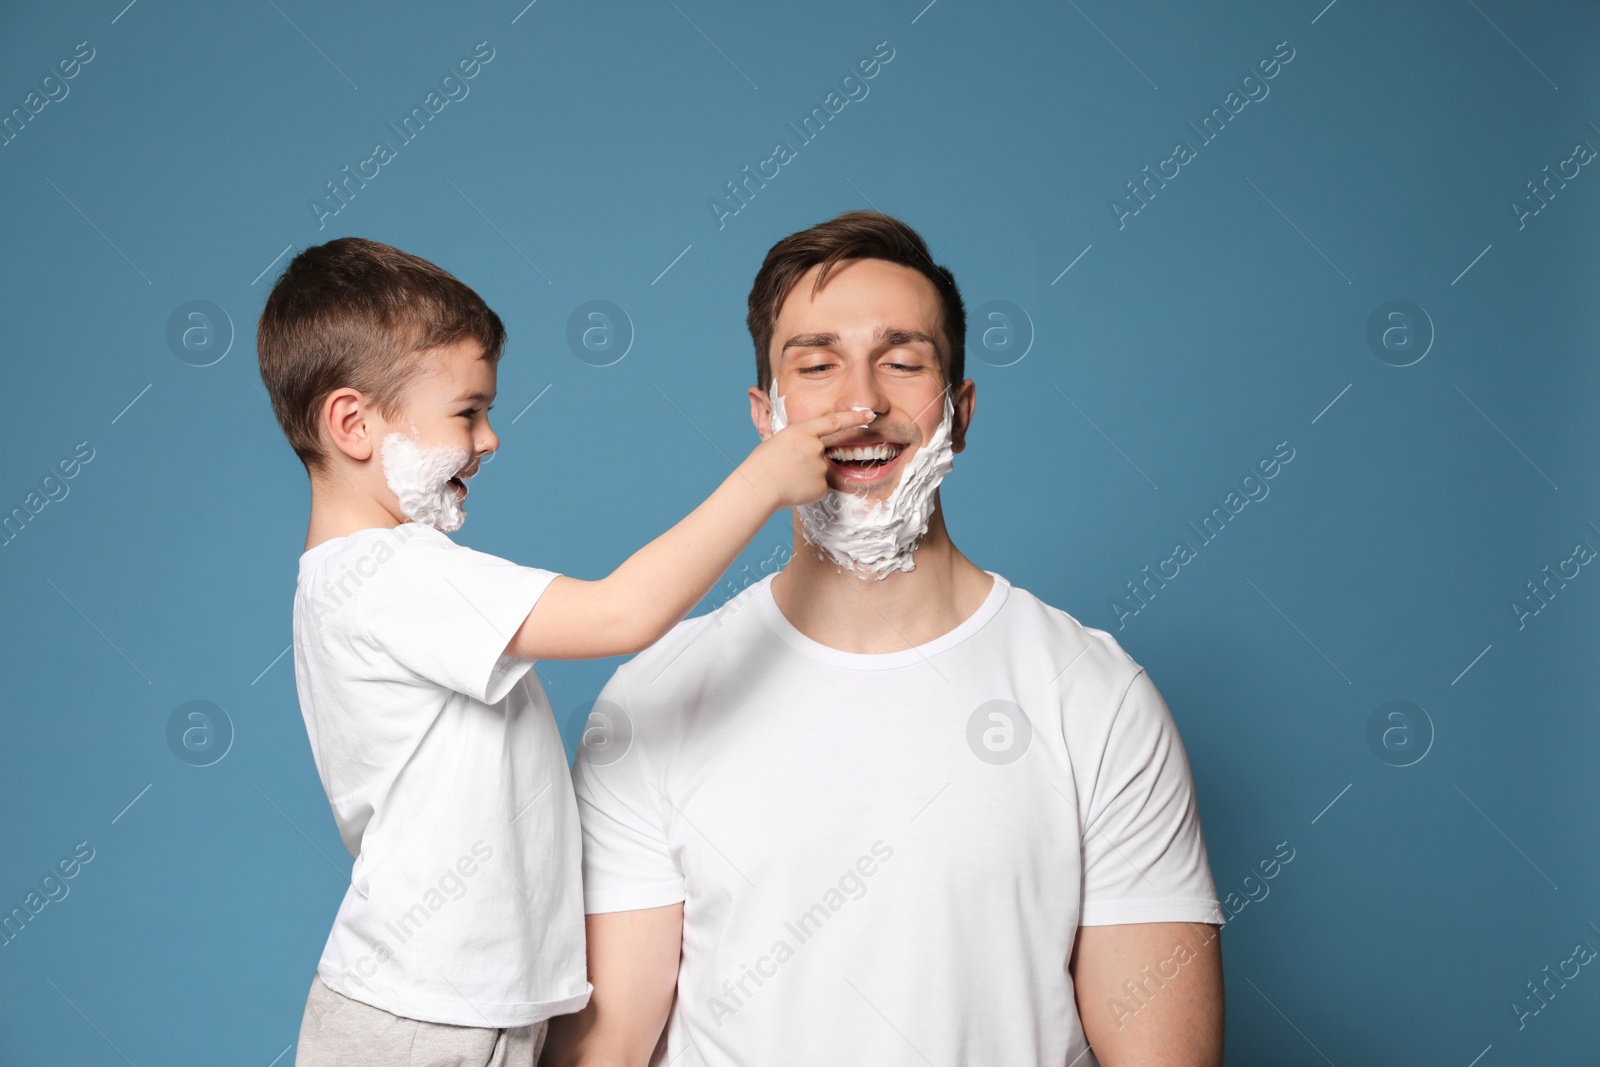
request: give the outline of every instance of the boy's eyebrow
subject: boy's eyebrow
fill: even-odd
[[[493,396],[477,391],[473,391],[462,394],[450,402],[451,404],[469,401],[482,402],[492,401]]]

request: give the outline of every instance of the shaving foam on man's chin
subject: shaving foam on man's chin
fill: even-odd
[[[923,443],[904,465],[897,485],[887,498],[879,499],[830,489],[819,502],[797,507],[804,539],[826,553],[836,565],[862,578],[884,579],[888,574],[915,569],[913,556],[931,521],[935,490],[954,464],[951,437],[953,405],[949,389],[945,389],[942,421],[929,439]],[[773,433],[787,425],[784,397],[769,392]]]
[[[422,446],[417,426],[412,425],[410,437],[397,431],[386,435],[381,442],[381,456],[387,485],[397,498],[402,513],[411,521],[449,533],[462,527],[466,514],[456,490],[449,483],[451,478],[466,467],[471,456],[465,449],[449,445]]]

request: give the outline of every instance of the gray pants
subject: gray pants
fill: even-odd
[[[546,1037],[547,1021],[520,1027],[500,1029],[446,1025],[403,1018],[335,992],[317,977],[313,980],[301,1026],[295,1064],[299,1067],[534,1067]]]

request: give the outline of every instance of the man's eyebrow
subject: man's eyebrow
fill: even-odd
[[[785,342],[780,353],[792,347],[826,347],[839,344],[839,336],[834,333],[796,334]]]
[[[874,332],[873,338],[876,343],[902,344],[912,341],[921,341],[930,344],[937,350],[938,342],[933,336],[923,330],[898,327],[880,326]],[[784,343],[780,353],[792,347],[825,347],[834,346],[839,343],[839,336],[835,333],[813,333],[793,336]]]
[[[937,352],[937,341],[933,336],[922,330],[893,327],[879,327],[874,334],[874,340],[880,343],[901,344],[911,341],[921,341],[932,345]]]

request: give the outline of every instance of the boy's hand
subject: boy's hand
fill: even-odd
[[[748,480],[775,496],[777,509],[812,503],[823,497],[828,488],[827,477],[830,467],[821,438],[849,429],[865,427],[876,417],[876,413],[845,409],[793,423],[769,437],[754,449],[741,466]]]

